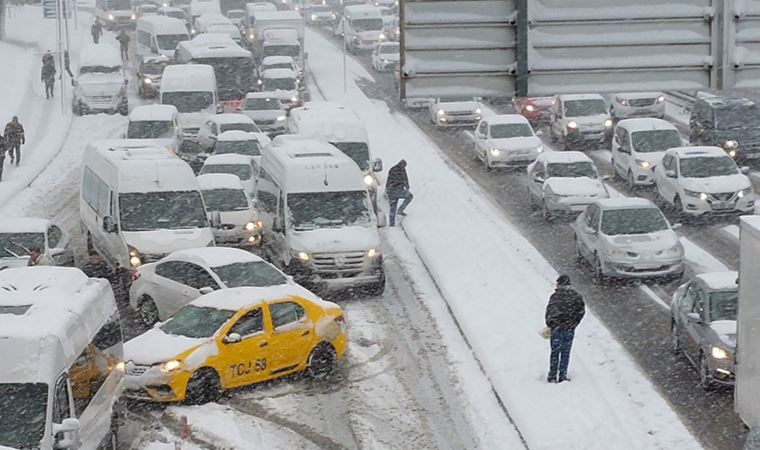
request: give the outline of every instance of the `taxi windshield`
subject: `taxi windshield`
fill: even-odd
[[[187,305],[179,310],[175,315],[159,328],[166,334],[193,338],[207,338],[213,336],[216,331],[234,314],[234,311],[206,307],[202,307],[191,305]]]

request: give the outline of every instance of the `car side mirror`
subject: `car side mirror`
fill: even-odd
[[[381,172],[383,169],[383,164],[381,158],[377,158],[373,160],[372,167],[373,172]]]
[[[205,286],[201,288],[200,287],[199,291],[201,295],[205,295],[214,292],[214,290],[213,288],[208,286]]]
[[[272,230],[276,232],[282,232],[284,228],[282,218],[278,217],[274,217],[276,218],[273,218]]]
[[[211,213],[210,211],[210,216],[211,226],[214,228],[220,228],[222,225],[221,212],[217,211],[212,211]]]
[[[229,334],[223,338],[223,342],[226,344],[231,344],[241,342],[242,338],[239,333],[231,333]]]
[[[108,233],[115,233],[117,230],[117,225],[114,219],[110,216],[105,216],[103,219],[103,229]]]
[[[53,424],[52,430],[54,435],[57,435],[63,432],[63,437],[55,440],[57,441],[55,447],[61,449],[74,449],[79,448],[81,444],[79,436],[80,428],[80,423],[78,419],[74,418],[65,418],[61,424]]]
[[[740,169],[741,173],[746,175],[750,173],[750,167],[746,166],[742,166]]]
[[[539,176],[535,176],[534,178],[534,182],[541,184],[543,184],[545,180],[543,178]]]
[[[665,176],[669,178],[675,178],[676,176],[676,174],[674,170],[666,170],[665,172]]]
[[[54,257],[59,256],[65,253],[65,249],[63,248],[57,247],[56,248],[52,248],[49,252],[50,256]]]
[[[216,113],[218,114],[222,114],[224,112],[224,108],[223,105],[220,104],[216,106]]]
[[[704,322],[703,321],[699,314],[695,312],[691,312],[686,315],[688,322],[696,324],[700,324]]]

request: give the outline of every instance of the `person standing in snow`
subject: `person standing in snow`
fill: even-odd
[[[53,96],[56,71],[55,65],[54,58],[49,49],[42,59],[42,63],[41,80],[45,85],[46,98],[52,98]]]
[[[553,383],[568,381],[567,373],[575,329],[581,321],[585,314],[585,303],[581,295],[571,287],[571,281],[568,275],[562,275],[557,279],[555,292],[550,297],[545,314],[546,326],[551,330],[550,341],[551,348],[550,359],[550,366],[547,381]]]
[[[103,29],[102,25],[99,20],[95,20],[92,26],[91,27],[91,33],[93,40],[94,44],[98,44],[100,38],[103,34]]]
[[[123,61],[128,61],[128,53],[130,38],[125,31],[126,30],[121,30],[120,34],[115,38],[120,42],[121,56]]]
[[[389,201],[389,226],[395,226],[396,214],[405,216],[405,210],[413,199],[413,195],[409,191],[409,183],[406,170],[407,162],[403,159],[389,170],[386,186],[386,191]],[[401,206],[397,208],[398,202],[403,199]]]
[[[22,144],[25,144],[25,134],[23,126],[19,122],[17,116],[13,116],[12,120],[6,126],[4,131],[7,149],[10,153],[11,164],[15,162],[17,167],[20,165],[21,153],[20,149]]]

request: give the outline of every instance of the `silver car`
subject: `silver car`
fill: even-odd
[[[701,274],[679,288],[674,295],[671,306],[671,335],[673,351],[678,354],[683,353],[691,363],[699,369],[702,387],[708,390],[720,385],[733,385],[735,377],[736,322],[738,305],[738,297],[737,272],[722,272]]]

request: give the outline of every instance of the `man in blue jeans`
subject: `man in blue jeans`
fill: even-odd
[[[581,295],[571,287],[571,281],[568,275],[562,275],[557,279],[555,292],[551,296],[545,312],[546,325],[551,329],[550,343],[551,347],[549,373],[546,381],[553,383],[568,381],[567,373],[572,345],[574,338],[574,331],[581,321],[585,313],[585,303]]]
[[[404,211],[412,200],[413,196],[409,191],[409,183],[406,168],[407,162],[403,159],[389,170],[388,179],[386,185],[386,192],[389,202],[389,226],[395,226],[396,214],[403,216],[406,215]],[[397,208],[398,202],[403,199],[401,206]]]

